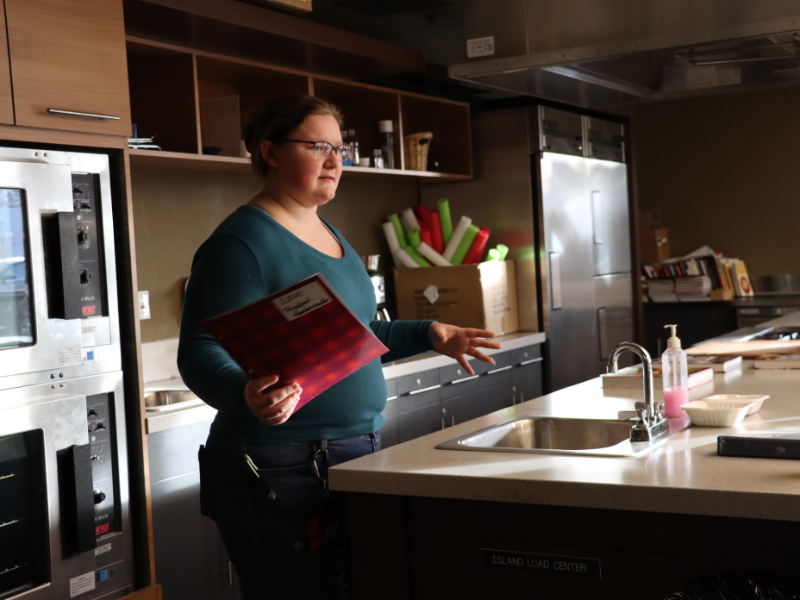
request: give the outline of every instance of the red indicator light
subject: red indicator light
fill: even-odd
[[[94,315],[95,313],[96,307],[94,306],[84,306],[86,307],[82,307],[82,315],[85,316]]]
[[[96,535],[101,535],[108,532],[109,528],[109,523],[102,525],[96,527]]]

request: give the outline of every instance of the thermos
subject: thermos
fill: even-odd
[[[384,168],[395,169],[394,153],[393,124],[391,120],[383,120],[379,122],[379,136],[381,151],[383,159]]]

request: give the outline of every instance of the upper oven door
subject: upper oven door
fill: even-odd
[[[82,340],[80,305],[80,266],[78,261],[76,216],[73,210],[71,170],[69,166],[0,160],[0,378],[48,371],[58,379],[58,370],[82,364]]]

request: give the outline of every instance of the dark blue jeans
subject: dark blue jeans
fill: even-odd
[[[200,449],[201,499],[202,512],[216,522],[226,548],[239,576],[244,600],[328,600],[350,598],[349,542],[346,495],[327,491],[327,468],[381,449],[379,433],[355,437],[311,442],[271,444],[253,444],[209,438],[205,447]]]

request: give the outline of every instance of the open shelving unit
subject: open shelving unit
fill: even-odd
[[[158,169],[236,173],[250,173],[250,162],[243,147],[242,130],[256,119],[264,105],[274,98],[291,94],[310,94],[330,101],[340,108],[345,118],[344,129],[355,129],[362,156],[371,156],[373,149],[379,147],[378,120],[392,120],[394,132],[395,169],[381,169],[353,166],[343,167],[349,178],[415,178],[421,182],[468,180],[472,178],[470,115],[467,104],[359,83],[129,36],[127,46],[132,118],[140,137],[154,136],[162,151],[135,149],[129,150],[132,167]],[[439,164],[436,170],[418,171],[405,169],[402,136],[425,131],[433,132],[428,165]],[[218,154],[207,153],[213,148]]]

